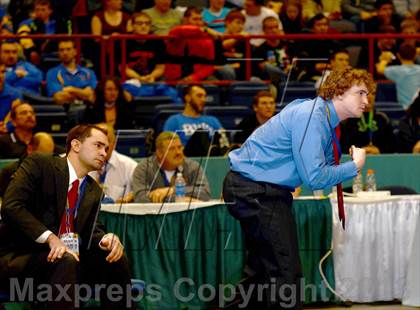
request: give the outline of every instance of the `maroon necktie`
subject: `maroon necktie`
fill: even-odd
[[[74,232],[74,217],[76,204],[78,199],[78,195],[79,181],[77,178],[72,184],[72,188],[68,191],[67,196],[67,201],[68,203],[62,217],[61,222],[59,235],[61,235],[68,232]],[[68,230],[66,229],[69,228]]]
[[[345,228],[345,213],[344,208],[343,193],[342,184],[340,183],[336,185],[337,187],[337,193],[338,213],[339,219],[342,223],[342,226],[344,230]],[[338,125],[335,129],[335,134],[337,138],[338,139],[333,139],[333,143],[334,157],[336,165],[338,165],[340,160],[340,156],[337,144],[338,140],[339,141],[341,133],[340,128]]]

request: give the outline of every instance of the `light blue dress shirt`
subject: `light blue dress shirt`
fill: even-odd
[[[339,123],[339,119],[331,101],[326,101],[319,97],[313,99],[298,99],[286,106],[283,110],[257,129],[253,133],[240,148],[232,151],[229,155],[231,169],[252,180],[285,186],[293,189],[304,183],[313,190],[327,188],[349,179],[357,175],[357,168],[353,160],[339,165],[334,164],[332,131]]]

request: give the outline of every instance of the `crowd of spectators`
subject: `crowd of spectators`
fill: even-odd
[[[318,87],[333,68],[348,65],[368,69],[368,46],[365,40],[331,40],[327,34],[346,33],[388,33],[417,34],[419,29],[419,1],[368,0],[362,1],[343,0],[339,1],[293,0],[210,0],[196,1],[162,0],[138,1],[130,0],[74,1],[34,0],[25,1],[4,1],[0,9],[0,31],[5,37],[0,43],[0,133],[7,134],[14,133],[14,123],[11,117],[12,106],[31,95],[49,97],[57,104],[65,107],[71,125],[82,121],[92,123],[105,122],[117,129],[134,127],[132,98],[139,94],[144,84],[162,81],[174,81],[178,83],[195,83],[207,80],[264,80],[274,85],[274,101],[278,100],[277,92],[288,76],[294,81],[312,83]],[[398,103],[408,112],[420,86],[420,39],[394,39],[385,37],[374,41],[375,78],[388,79],[396,83]],[[202,116],[201,98],[195,93],[206,92],[195,84],[183,98],[185,105],[184,112],[169,119],[164,130],[172,130],[174,120],[188,117],[200,124]],[[75,39],[70,36],[60,40],[24,37],[29,34],[91,34],[101,36],[106,44],[97,39]],[[106,68],[117,76],[124,76],[127,80],[124,86],[118,79],[105,76],[101,70],[101,47],[105,47],[105,57],[114,56],[114,68]],[[284,40],[281,34],[312,34],[313,39]],[[272,37],[251,39],[250,55],[247,55],[246,39],[248,35],[267,35]],[[123,50],[120,40],[112,40],[122,34],[132,34]],[[377,148],[381,152],[408,151],[410,147],[398,148],[395,143],[395,148]],[[170,39],[148,38],[148,35],[169,35]],[[211,130],[220,130],[222,126],[214,121]],[[180,132],[180,140],[186,145],[185,134]],[[45,65],[51,57],[57,61],[52,65]],[[246,67],[246,60],[251,61],[250,72]],[[387,122],[376,121],[374,113],[373,123],[380,124]],[[371,120],[370,110],[364,117]],[[173,91],[168,85],[166,91]],[[255,111],[259,104],[252,106]],[[354,128],[362,128],[357,123]],[[303,60],[295,63],[295,59]]]

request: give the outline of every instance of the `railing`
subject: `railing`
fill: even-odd
[[[100,54],[100,72],[102,77],[108,75],[115,76],[115,46],[117,42],[121,42],[121,59],[120,64],[122,68],[125,68],[127,61],[127,40],[141,39],[154,40],[158,40],[179,39],[179,37],[170,36],[148,35],[136,35],[132,34],[107,36],[102,36],[86,34],[76,34],[72,35],[32,35],[18,36],[16,35],[0,36],[0,40],[7,39],[20,39],[22,38],[59,40],[63,38],[72,38],[76,43],[76,47],[79,51],[78,56],[78,60],[80,60],[81,54],[81,39],[90,39],[96,41],[99,45],[101,49]],[[246,52],[245,56],[246,70],[246,79],[248,80],[251,76],[251,45],[250,40],[257,38],[271,39],[292,40],[323,40],[327,39],[332,40],[363,40],[368,42],[368,48],[369,72],[374,74],[374,52],[375,40],[380,39],[415,39],[420,40],[420,34],[414,34],[410,35],[406,34],[327,34],[323,35],[319,34],[289,34],[285,35],[249,35],[245,36],[239,35],[227,35],[222,37],[240,39],[246,41]],[[209,81],[209,83],[216,84],[228,84],[230,81]],[[121,78],[124,82],[126,78],[125,70],[121,70]],[[176,81],[168,81],[165,83],[176,84]],[[193,37],[184,37],[186,38],[193,39]],[[107,63],[107,54],[109,55]]]

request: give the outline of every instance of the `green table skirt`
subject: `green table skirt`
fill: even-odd
[[[230,296],[230,289],[241,280],[245,256],[242,234],[239,222],[229,215],[224,204],[200,209],[163,215],[148,215],[142,216],[118,214],[102,212],[100,216],[108,231],[116,232],[123,240],[132,268],[133,278],[144,280],[146,287],[145,293],[138,306],[144,309],[201,309],[218,305],[223,294]],[[329,200],[296,200],[292,208],[297,223],[300,252],[305,284],[305,303],[330,300],[332,295],[324,289],[317,264],[330,247],[332,235],[331,209]],[[324,271],[330,284],[334,287],[334,276],[332,258],[328,258],[324,267]]]

